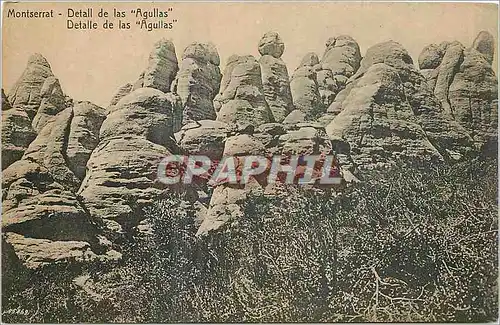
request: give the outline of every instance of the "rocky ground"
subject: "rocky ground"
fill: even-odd
[[[338,196],[354,182],[363,181],[368,174],[394,166],[427,163],[450,165],[471,161],[477,156],[497,156],[498,82],[491,65],[495,47],[493,35],[482,31],[470,47],[453,41],[429,45],[423,49],[416,64],[399,42],[389,41],[372,46],[362,56],[357,41],[345,34],[326,40],[324,54],[307,53],[291,75],[281,57],[287,47],[277,32],[269,32],[256,42],[261,57],[232,55],[221,73],[219,53],[212,43],[192,43],[178,56],[173,42],[165,39],[157,41],[141,76],[117,90],[106,109],[85,101],[76,101],[65,95],[47,60],[40,54],[32,55],[21,77],[7,95],[2,88],[2,254],[6,274],[17,268],[37,269],[70,263],[114,263],[122,259],[131,235],[139,233],[147,234],[152,227],[142,212],[156,201],[174,193],[181,194],[188,205],[196,210],[196,236],[200,238],[235,227],[244,215],[244,204],[248,196],[261,192],[271,197],[278,195],[280,190],[257,181],[243,185],[201,183],[191,186],[169,186],[157,181],[157,166],[162,158],[175,154],[206,155],[215,160],[227,156],[294,154],[335,154],[341,167],[343,184],[318,195]]]

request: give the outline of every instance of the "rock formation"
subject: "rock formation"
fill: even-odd
[[[87,101],[83,102],[78,102],[73,108],[73,117],[71,121],[69,136],[66,151],[68,166],[73,173],[82,181],[85,176],[86,168],[86,164],[92,152],[99,142],[99,131],[106,115],[104,109]]]
[[[296,69],[291,78],[290,85],[294,108],[300,111],[304,114],[304,118],[308,120],[314,119],[324,112],[324,106],[322,102],[318,87],[316,72],[314,68],[319,64],[319,60],[316,54],[312,53],[308,53],[302,60],[300,66]]]
[[[273,115],[266,102],[262,83],[260,66],[253,56],[232,56],[228,61],[221,84],[221,88],[216,100],[220,106],[220,110],[217,115],[217,121],[227,123],[232,133],[225,141],[224,146],[223,157],[230,157],[237,166],[242,162],[233,156],[258,155],[263,155],[265,151],[264,144],[257,138],[253,136],[254,130],[261,126],[274,121]],[[245,197],[252,191],[261,189],[260,185],[252,181],[246,184],[234,184],[224,183],[215,185],[208,209],[198,231],[199,236],[216,230],[236,219],[242,215],[240,204]],[[270,51],[279,57],[282,53],[276,47],[274,42],[263,46],[265,54]]]
[[[36,138],[29,146],[21,159],[15,162],[3,171],[2,184],[2,228],[6,236],[7,242],[11,244],[19,257],[35,267],[41,263],[46,263],[76,255],[81,256],[85,253],[93,258],[97,256],[94,252],[99,253],[102,248],[97,237],[100,231],[93,222],[86,210],[79,200],[76,194],[80,181],[70,169],[68,165],[67,151],[72,122],[74,115],[73,108],[68,107],[53,118],[41,129]],[[35,247],[37,242],[43,242],[45,247]]]
[[[397,160],[424,160],[459,159],[471,150],[471,139],[462,128],[448,118],[429,88],[423,76],[415,69],[411,58],[405,49],[397,42],[391,41],[375,45],[369,49],[361,62],[359,69],[352,78],[348,87],[339,93],[332,105],[340,112],[326,128],[339,154],[346,154],[345,149],[352,153],[352,164],[360,166],[381,166],[393,163]]]
[[[182,124],[186,124],[192,121],[207,120],[215,120],[216,114],[213,105],[213,100],[220,87],[221,75],[219,67],[220,59],[215,46],[211,43],[191,43],[184,51],[179,71],[172,85],[172,92],[179,95],[182,103]]]
[[[180,130],[182,123],[183,108],[182,107],[181,98],[175,93],[170,92],[174,85],[174,81],[179,70],[175,49],[175,47],[171,40],[162,39],[155,43],[154,48],[150,54],[147,68],[141,73],[137,81],[132,84],[128,83],[119,88],[111,100],[110,104],[107,109],[107,114],[115,110],[115,107],[121,98],[129,94],[133,91],[142,88],[150,88],[159,90],[167,95],[169,103],[169,107],[172,107],[173,112],[172,121],[172,127],[174,132]]]
[[[352,161],[357,166],[387,166],[397,159],[417,159],[425,157],[438,160],[442,157],[427,139],[424,132],[415,119],[405,97],[401,80],[395,68],[383,63],[375,63],[368,68],[356,82],[342,104],[342,110],[328,126],[327,131],[339,154],[349,154],[349,152],[344,152],[341,147],[349,148]]]
[[[262,124],[274,121],[272,113],[265,99],[262,82],[260,65],[253,56],[233,56],[228,60],[228,64],[223,74],[228,77],[223,79],[221,83],[221,88],[218,95],[215,100],[217,101],[216,106],[220,107],[217,116],[217,120],[235,126],[238,130],[242,130],[249,126],[256,127]]]
[[[490,33],[486,31],[483,31],[478,34],[471,47],[480,53],[481,53],[488,63],[492,64],[494,56],[495,46],[495,42],[494,38]]]
[[[41,95],[42,100],[39,108],[33,119],[32,125],[36,132],[38,132],[56,115],[60,112],[65,109],[66,105],[66,98],[62,90],[58,80],[52,76],[46,79],[41,90],[40,97]]]
[[[40,54],[33,54],[29,59],[26,68],[12,89],[7,97],[2,90],[2,169],[6,168],[14,162],[20,159],[28,146],[35,138],[37,132],[41,130],[48,120],[52,118],[66,107],[67,103],[67,99],[64,95],[58,81],[54,76],[50,66],[46,59]]]
[[[29,144],[35,139],[36,134],[31,125],[31,120],[25,111],[21,108],[12,108],[4,94],[2,88],[2,170],[21,158]]]
[[[262,186],[253,179],[245,184],[230,184],[226,182],[216,185],[212,194],[208,209],[198,230],[197,235],[205,235],[212,231],[219,231],[221,227],[229,225],[243,215],[241,205],[249,194],[256,191],[263,191]],[[251,135],[247,134],[238,134],[228,138],[225,143],[223,156],[231,159],[236,166],[240,166],[243,162],[237,157],[252,155],[262,155],[265,151],[264,146],[258,139]]]
[[[154,44],[154,48],[150,54],[147,67],[133,87],[134,90],[143,87],[149,87],[154,88],[166,93],[170,91],[171,84],[175,77],[179,69],[174,45],[171,40],[162,39]]]
[[[6,168],[14,162],[20,159],[28,146],[35,138],[36,132],[40,132],[46,124],[67,107],[72,105],[72,100],[65,96],[57,78],[53,75],[50,65],[42,55],[37,53],[30,57],[26,68],[7,97],[2,91],[2,120],[3,124],[2,131],[2,169]]]
[[[293,110],[293,105],[288,72],[287,68],[281,57],[284,50],[284,43],[276,32],[269,32],[263,36],[259,43],[259,51],[263,56],[258,60],[261,68],[264,95],[266,100],[276,122],[282,122],[287,115]]]
[[[497,106],[498,92],[497,79],[491,66],[494,48],[494,39],[488,32],[481,32],[473,43],[472,48],[466,48],[458,42],[443,42],[440,46],[432,45],[425,48],[420,56],[419,62],[423,74],[426,78],[429,86],[450,118],[460,124],[472,138],[476,148],[480,150],[492,150],[496,153],[497,133],[497,118],[498,110]]]
[[[40,54],[32,55],[25,71],[8,96],[2,93],[2,212],[3,245],[10,251],[6,259],[16,256],[27,266],[33,268],[68,259],[82,261],[99,258],[119,258],[120,254],[111,250],[112,244],[101,235],[129,232],[133,228],[143,232],[151,231],[143,217],[142,209],[170,191],[184,190],[199,212],[197,218],[198,236],[232,227],[243,214],[242,204],[253,193],[275,195],[284,184],[271,184],[267,182],[268,169],[260,176],[252,176],[247,184],[231,184],[226,180],[204,180],[190,185],[166,185],[158,180],[158,166],[162,159],[174,154],[208,156],[213,162],[227,159],[241,169],[246,155],[288,158],[292,155],[334,155],[341,165],[336,170],[340,178],[357,180],[349,171],[386,167],[399,162],[427,161],[450,162],[466,159],[480,151],[497,152],[497,80],[491,65],[494,48],[494,38],[486,32],[480,33],[470,49],[456,41],[426,46],[418,58],[419,71],[406,50],[398,42],[390,41],[371,46],[361,60],[358,44],[349,35],[328,39],[321,61],[315,53],[307,53],[290,79],[285,63],[280,59],[286,47],[276,32],[268,32],[258,42],[259,60],[250,55],[229,57],[222,76],[219,69],[220,58],[212,43],[193,43],[185,48],[179,68],[173,42],[163,39],[156,43],[146,68],[137,81],[120,87],[105,110],[87,101],[74,101],[64,94],[47,61]]]
[[[121,99],[107,116],[100,129],[99,144],[92,153],[87,164],[87,173],[79,191],[87,208],[93,216],[105,219],[106,225],[118,231],[120,227],[114,220],[130,217],[135,209],[146,203],[151,202],[164,191],[165,185],[156,180],[158,164],[163,158],[171,154],[173,146],[173,110],[171,102],[167,94],[152,88],[139,88]]]
[[[9,102],[7,97],[4,92],[4,90],[2,87],[1,92],[2,100],[1,104],[2,106],[2,112],[3,110],[7,110],[11,108],[13,108],[12,107]]]
[[[434,92],[436,96],[439,100],[446,113],[453,117],[452,108],[448,98],[449,86],[452,82],[454,77],[455,71],[460,65],[463,60],[463,53],[464,47],[458,42],[454,42],[448,45],[445,53],[441,62],[439,72],[437,76],[435,88]]]
[[[300,110],[296,109],[295,109],[287,115],[283,121],[284,124],[294,124],[306,121],[306,118],[310,117]]]
[[[317,81],[320,95],[324,106],[327,107],[331,104],[340,90],[344,89],[347,81],[359,68],[361,57],[359,46],[355,40],[351,36],[341,35],[343,36],[333,37],[327,40],[326,45],[326,49],[318,67],[317,74]]]
[[[285,158],[290,155],[311,154],[332,154],[332,145],[323,127],[312,123],[290,123],[286,125],[275,122],[267,107],[264,95],[267,86],[262,87],[260,80],[260,70],[254,58],[250,56],[232,56],[228,61],[221,84],[221,90],[215,101],[221,105],[217,120],[228,124],[227,137],[220,132],[215,132],[214,127],[200,126],[191,130],[196,130],[196,134],[207,128],[211,135],[216,134],[225,140],[222,155],[222,160],[229,159],[237,169],[243,168],[245,156],[259,156],[270,157],[283,154]],[[196,235],[202,236],[214,231],[220,231],[236,224],[238,219],[243,215],[242,206],[247,197],[253,193],[273,192],[274,184],[266,182],[268,170],[261,175],[253,176],[245,183],[234,184],[227,180],[208,184],[214,187],[210,202]],[[282,42],[276,33],[267,33],[259,43],[259,52],[263,55],[260,62],[263,70],[267,68],[267,62],[282,62],[279,58],[283,52]],[[179,141],[182,147],[186,147],[186,137],[190,130],[185,130],[183,139]],[[199,152],[206,152],[206,149],[202,149],[192,145]],[[278,89],[267,88],[270,93]],[[271,98],[275,101],[277,92]],[[264,82],[269,79],[263,77]],[[222,132],[223,126],[219,125]],[[210,145],[214,146],[211,140]]]
[[[8,232],[4,235],[6,240],[16,253],[18,260],[22,261],[24,266],[31,269],[35,269],[46,265],[65,262],[69,260],[80,262],[88,262],[100,257],[92,251],[91,246],[88,242],[71,240],[63,241],[53,241],[45,239],[32,238],[23,236],[12,232]],[[112,253],[105,257],[111,256]]]
[[[277,32],[266,32],[260,40],[258,44],[258,49],[259,53],[263,56],[268,55],[272,56],[275,58],[280,58],[283,53],[285,48],[284,43],[281,38]]]
[[[287,126],[286,133],[279,137],[279,146],[283,155],[299,155],[332,154],[332,144],[325,131],[323,126],[313,123],[309,123],[299,123]]]
[[[498,131],[497,119],[498,109],[498,86],[496,77],[489,63],[476,51],[472,49],[466,49],[464,52],[464,59],[453,80],[450,86],[448,96],[455,120],[465,127],[469,132],[478,148],[484,148],[484,146],[496,150]]]
[[[231,56],[228,61],[221,84],[220,90],[215,103],[220,109],[217,115],[217,121],[225,123],[229,126],[230,135],[225,139],[222,157],[227,157],[251,155],[264,155],[264,146],[258,139],[253,136],[254,129],[266,123],[275,121],[265,99],[262,83],[260,66],[253,56]],[[226,182],[221,184],[213,184],[214,188],[208,209],[198,230],[198,235],[204,235],[211,231],[214,231],[238,218],[242,213],[239,203],[255,188],[260,189],[259,185],[252,182],[245,184],[230,184]],[[238,165],[239,159],[234,157],[234,162]]]
[[[40,54],[36,53],[29,58],[27,66],[23,73],[12,89],[8,94],[9,103],[14,107],[23,109],[28,115],[31,120],[33,119],[38,110],[42,101],[42,89],[47,78],[54,77],[49,62]]]
[[[356,72],[360,65],[361,58],[359,46],[353,38],[345,35],[329,38],[326,42],[326,48],[320,61],[316,54],[311,52],[305,55],[294,74],[291,81],[292,95],[295,108],[301,111],[305,114],[304,120],[314,120],[319,122],[323,125],[327,125],[340,112],[337,105],[331,106],[338,93],[342,91],[346,86],[347,82]],[[295,117],[288,120],[295,120],[299,116],[295,113]]]
[[[333,155],[331,142],[322,126],[306,122],[293,125],[284,126],[278,123],[268,123],[260,125],[252,134],[242,133],[231,136],[226,139],[223,153],[223,157],[231,159],[237,169],[242,169],[244,162],[242,157],[253,156],[259,156],[268,157],[268,161],[272,157],[281,156],[284,160],[291,155]],[[205,213],[197,233],[198,236],[206,235],[211,232],[222,231],[237,225],[238,218],[243,216],[242,206],[249,195],[260,193],[261,194],[272,195],[277,194],[278,189],[274,183],[268,183],[270,165],[268,163],[266,171],[259,175],[250,177],[246,184],[232,184],[226,181],[216,184],[214,188],[208,208]]]
[[[113,96],[107,109],[108,112],[113,109],[113,107],[117,104],[120,99],[127,95],[133,90],[134,86],[134,85],[130,83],[126,83],[126,84],[120,87]]]
[[[228,127],[225,123],[219,121],[207,120],[200,120],[202,121],[193,122],[186,125],[178,132],[175,134],[175,138],[180,147],[186,154],[193,155],[201,155],[209,157],[213,161],[221,159],[224,149],[224,145],[227,137]]]
[[[434,69],[438,67],[441,63],[444,55],[449,44],[448,42],[444,42],[438,45],[432,44],[425,47],[420,54],[418,60],[420,69]]]

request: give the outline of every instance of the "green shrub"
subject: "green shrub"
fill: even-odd
[[[370,174],[363,184],[349,189],[341,198],[337,218],[338,222],[339,266],[337,276],[343,293],[336,298],[332,305],[333,316],[340,321],[414,321],[445,322],[493,321],[497,319],[497,239],[497,161],[475,161],[475,163],[414,169],[396,168],[380,178]]]
[[[18,305],[37,312],[37,316],[29,315],[20,320],[83,322],[357,322],[375,321],[462,322],[469,321],[484,322],[497,320],[497,161],[477,161],[467,164],[403,167],[367,174],[363,182],[344,189],[341,195],[327,196],[319,192],[292,187],[283,195],[277,197],[253,196],[244,205],[244,215],[231,230],[201,238],[196,237],[196,210],[179,196],[157,202],[143,213],[152,226],[153,234],[134,233],[123,246],[124,259],[118,265],[84,265],[78,270],[53,272],[19,287],[7,304],[12,311]],[[75,288],[72,278],[83,273],[90,276],[94,298]],[[4,312],[4,320],[20,318],[8,318]]]

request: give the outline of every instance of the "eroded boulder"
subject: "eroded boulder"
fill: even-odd
[[[444,42],[438,45],[432,44],[425,47],[420,54],[418,60],[420,70],[427,69],[434,69],[438,67],[441,63],[445,53],[446,49],[449,44],[448,42]]]
[[[284,43],[278,33],[272,31],[264,34],[264,35],[260,40],[258,44],[258,51],[262,56],[267,55],[273,56],[275,58],[280,58],[284,51],[285,47]]]
[[[286,133],[279,137],[280,148],[283,155],[315,155],[322,154],[327,155],[332,154],[332,145],[330,140],[325,131],[325,128],[315,123],[304,122],[290,125],[286,128]]]
[[[202,121],[193,122],[183,126],[181,130],[175,134],[176,140],[182,150],[191,155],[201,155],[209,157],[212,161],[221,159],[224,149],[224,145],[227,137],[228,129],[227,125],[222,122],[210,120],[200,120]]]
[[[119,220],[126,223],[128,219],[135,219],[133,212],[145,204],[150,203],[164,191],[166,185],[157,180],[158,165],[163,158],[170,155],[175,143],[173,139],[173,110],[169,97],[161,91],[151,88],[140,88],[122,98],[116,105],[115,109],[108,114],[100,129],[99,144],[92,153],[87,164],[87,172],[79,192],[86,206],[92,215],[104,220],[109,228],[120,232],[121,226],[114,220]]]
[[[217,120],[234,126],[238,129],[244,129],[249,126],[256,127],[264,123],[275,122],[272,113],[265,99],[261,76],[261,69],[259,64],[253,56],[242,56],[240,57],[234,57],[230,60],[226,69],[224,75],[230,75],[227,79],[223,78],[219,95],[216,99],[220,104],[220,109],[217,115]]]

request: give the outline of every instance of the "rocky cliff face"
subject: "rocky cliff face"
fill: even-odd
[[[148,66],[137,82],[126,84],[120,88],[112,98],[102,125],[99,129],[97,146],[90,154],[86,165],[87,171],[78,191],[84,205],[92,216],[102,221],[108,230],[117,233],[122,233],[134,226],[140,221],[136,212],[166,192],[168,188],[157,179],[157,170],[159,162],[164,158],[180,150],[174,138],[174,132],[182,127],[183,108],[181,95],[188,95],[199,90],[203,93],[204,86],[198,83],[207,81],[207,75],[203,76],[193,83],[192,76],[199,78],[198,70],[190,64],[181,65],[182,69],[179,73],[175,48],[171,41],[162,39],[155,46],[149,57]],[[213,53],[195,44],[187,48],[183,57],[191,63],[209,65],[209,59],[214,61]],[[188,111],[195,106],[192,101],[188,102],[186,96],[184,108]],[[199,60],[194,63],[193,58]],[[93,123],[91,121],[81,123]]]
[[[494,43],[493,36],[486,32],[481,32],[473,43],[471,48],[467,48],[458,42],[443,43],[438,46],[433,44],[423,50],[419,60],[420,66],[429,86],[433,91],[450,120],[457,122],[471,137],[476,148],[485,151],[496,151],[497,142],[498,82],[491,65],[494,52]]]
[[[292,77],[292,95],[294,102],[295,108],[303,112],[305,120],[320,120],[322,124],[326,125],[340,112],[337,104],[332,105],[338,93],[344,89],[350,77],[354,75],[360,66],[361,56],[359,46],[352,37],[345,35],[328,38],[325,44],[326,48],[321,59],[314,53],[309,53],[305,55]],[[296,112],[293,120],[297,119],[298,115]]]
[[[30,143],[34,140],[36,133],[41,130],[51,116],[55,115],[64,109],[66,105],[66,100],[58,81],[53,74],[49,63],[43,56],[37,53],[32,55],[29,59],[26,68],[10,92],[8,97],[2,92],[2,169],[6,168],[14,162],[19,160]]]
[[[237,168],[243,166],[245,156],[263,156],[268,157],[277,156],[332,154],[331,142],[322,126],[314,123],[294,123],[287,119],[293,106],[290,95],[286,68],[280,58],[284,50],[284,45],[278,34],[272,32],[264,35],[259,44],[259,51],[262,55],[258,65],[252,56],[241,57],[233,56],[228,62],[221,85],[220,96],[216,99],[222,103],[217,120],[227,124],[224,146],[221,153],[222,159],[229,158]],[[247,197],[253,193],[263,193],[271,195],[277,191],[276,184],[267,182],[268,170],[263,175],[251,176],[246,184],[232,184],[226,181],[216,184],[208,207],[204,214],[197,234],[201,236],[230,227],[243,215],[242,206]],[[307,107],[306,112],[312,110]],[[278,122],[283,119],[284,124]]]
[[[425,82],[434,74],[417,70],[406,50],[398,43],[391,41],[375,45],[369,49],[361,62],[359,70],[351,77],[346,88],[339,93],[330,107],[335,106],[340,113],[327,127],[327,132],[339,146],[338,152],[348,155],[345,148],[352,154],[351,161],[355,166],[368,167],[387,163],[391,164],[398,160],[431,159],[460,160],[474,152],[473,132],[455,118],[448,98],[451,87],[446,89],[445,85],[457,82],[450,66],[454,66],[460,59],[461,46],[456,43],[428,46],[419,57],[420,65],[425,67],[440,66],[444,73],[434,73],[437,77],[435,81]],[[383,116],[387,116],[389,123],[388,129],[381,132],[377,120]],[[365,154],[370,146],[379,151],[380,155],[372,153]],[[369,108],[364,119],[358,115],[362,112],[362,107]],[[444,47],[448,49],[440,62],[439,58]]]
[[[103,234],[117,234],[140,230],[143,223],[141,209],[156,199],[172,191],[183,191],[199,209],[199,236],[231,227],[242,215],[242,205],[248,196],[256,192],[274,196],[282,185],[268,184],[266,177],[253,177],[244,185],[205,181],[185,186],[167,186],[156,178],[159,161],[173,154],[203,155],[217,161],[230,157],[237,167],[243,164],[242,156],[335,155],[340,164],[339,173],[345,180],[357,180],[355,175],[366,169],[387,167],[393,164],[420,161],[452,162],[465,159],[480,152],[494,154],[497,143],[497,80],[491,65],[495,45],[492,35],[482,31],[469,49],[457,42],[445,42],[424,48],[418,59],[418,68],[401,44],[391,41],[373,45],[362,57],[357,42],[347,35],[329,38],[321,60],[315,53],[307,53],[290,79],[285,62],[281,58],[286,45],[276,32],[268,32],[258,42],[260,57],[232,55],[221,76],[219,54],[212,43],[192,43],[183,51],[179,66],[173,42],[164,39],[155,44],[146,68],[137,81],[120,87],[105,110],[87,101],[74,101],[65,95],[47,60],[38,54],[33,55],[19,80],[7,96],[2,92],[2,224],[4,244],[27,266],[34,267],[65,260],[111,259],[121,257]]]
[[[264,144],[253,136],[254,129],[265,123],[274,122],[274,118],[265,98],[260,65],[253,56],[231,56],[224,72],[225,77],[222,82],[216,104],[221,107],[217,115],[217,121],[226,123],[229,127],[221,156],[233,159],[235,164],[239,165],[239,159],[232,156],[261,155],[264,151]],[[236,219],[242,215],[240,204],[245,197],[253,190],[261,188],[253,182],[243,185],[237,185],[225,183],[215,185],[209,205],[197,234],[203,235],[218,229]],[[273,38],[260,47],[277,55],[281,55],[280,44],[276,44],[277,39]]]
[[[167,94],[152,88],[140,88],[122,98],[116,105],[113,111],[108,114],[100,129],[99,138],[99,143],[92,153],[87,163],[87,173],[79,191],[86,206],[92,215],[104,219],[110,228],[119,231],[121,226],[114,219],[126,218],[139,206],[144,203],[151,202],[162,190],[161,183],[156,181],[156,169],[161,159],[171,154],[171,146],[173,131],[172,125],[173,119],[171,102]]]
[[[72,161],[71,149],[85,148],[87,152],[93,150],[92,143],[79,136],[83,127],[79,121],[102,114],[102,109],[96,106],[86,111],[77,108],[68,107],[51,118],[39,132],[34,141],[30,143],[21,159],[14,162],[3,171],[2,184],[2,228],[6,235],[5,240],[12,245],[20,258],[28,263],[31,268],[71,257],[81,260],[98,258],[98,254],[108,250],[99,240],[101,230],[80,201],[76,193],[81,181],[71,168],[85,165],[85,153]],[[99,119],[93,126],[94,131],[100,127]],[[85,174],[85,170],[77,169],[77,172]]]
[[[98,258],[114,258],[120,256],[107,245],[97,219],[92,218],[76,193],[86,172],[86,163],[91,153],[97,145],[100,128],[105,116],[105,110],[89,102],[76,102],[64,95],[58,79],[54,76],[46,59],[39,54],[35,54],[29,59],[26,69],[8,96],[2,95],[2,227],[6,243],[12,247],[20,259],[29,267],[35,268],[49,263],[65,261],[67,259],[86,260]]]
[[[382,63],[375,63],[366,68],[365,72],[353,82],[351,90],[342,103],[342,110],[327,127],[327,133],[335,142],[338,153],[351,155],[352,163],[356,166],[387,166],[399,159],[417,159],[425,157],[432,160],[439,160],[443,158],[429,141],[420,125],[419,125],[405,96],[402,82],[397,70],[389,65]],[[348,151],[340,149],[349,147]]]
[[[190,155],[201,155],[206,156],[215,161],[221,159],[224,148],[224,144],[229,132],[229,128],[227,124],[223,122],[210,120],[202,120],[190,123],[185,125],[180,131],[175,134],[175,138],[181,149],[186,153]]]

